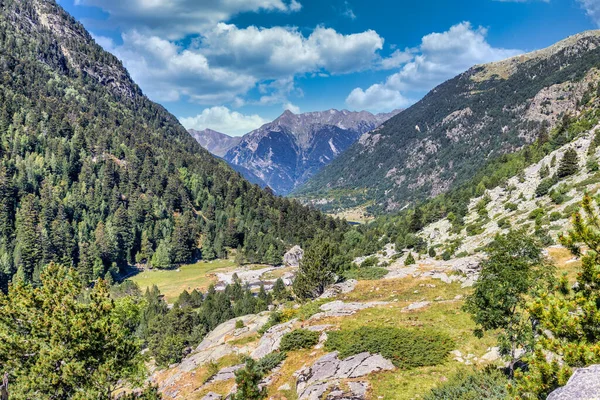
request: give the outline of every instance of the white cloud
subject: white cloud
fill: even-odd
[[[344,4],[345,8],[343,13],[341,14],[348,18],[352,20],[354,20],[357,18],[348,1],[345,1]]]
[[[415,50],[412,59],[401,67],[399,71],[388,77],[385,82],[374,85],[365,90],[358,88],[354,89],[347,98],[346,103],[353,109],[390,110],[394,108],[406,106],[406,93],[426,91],[476,64],[491,62],[510,57],[522,53],[518,50],[498,48],[492,47],[486,40],[487,30],[483,28],[473,28],[469,22],[464,22],[453,26],[448,31],[441,33],[432,33],[423,37],[420,46]]]
[[[293,104],[288,102],[289,103],[284,104],[283,107],[284,110],[288,110],[295,114],[299,114],[301,111],[299,107]]]
[[[109,22],[125,30],[135,29],[171,39],[177,39],[190,34],[197,34],[219,22],[228,20],[239,13],[264,11],[295,12],[299,11],[303,6],[296,0],[158,0],[75,0],[75,5],[82,5],[99,7],[110,15]]]
[[[123,44],[110,50],[121,59],[134,78],[152,99],[163,101],[177,101],[183,96],[187,96],[200,103],[210,103],[234,100],[237,96],[245,93],[256,84],[256,80],[253,76],[210,65],[208,59],[201,53],[188,49],[184,49],[167,40],[154,36],[146,36],[136,31],[132,31],[122,35]]]
[[[186,49],[157,35],[148,35],[135,30],[122,34],[122,44],[117,46],[108,38],[96,37],[97,42],[121,59],[134,78],[154,101],[178,101],[184,96],[200,104],[239,102],[241,97],[261,82],[267,82],[260,102],[264,104],[286,103],[288,94],[294,91],[294,78],[308,73],[327,72],[331,74],[343,74],[367,69],[379,62],[378,52],[383,46],[383,39],[374,31],[343,35],[330,28],[318,27],[307,37],[294,28],[275,27],[271,28],[250,27],[241,29],[229,24],[219,23]]]
[[[231,24],[219,23],[215,28],[205,33],[203,39],[198,43],[199,51],[206,55],[215,65],[223,66],[243,72],[249,72],[256,76],[267,79],[275,79],[310,72],[325,70],[333,74],[342,74],[367,69],[378,59],[378,51],[382,49],[384,40],[374,31],[370,30],[355,34],[343,35],[330,28],[317,27],[307,38],[295,28],[274,27],[270,28],[260,28],[253,26],[241,29]]]
[[[579,2],[586,12],[589,17],[600,27],[600,1],[596,0],[579,0]]]
[[[197,115],[192,117],[180,118],[180,121],[185,128],[190,129],[202,130],[208,128],[220,132],[232,135],[241,135],[256,129],[268,122],[257,114],[249,115],[245,115],[222,106],[207,108]]]

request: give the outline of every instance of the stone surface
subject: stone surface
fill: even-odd
[[[346,281],[329,286],[319,298],[325,299],[337,297],[339,295],[348,293],[354,290],[358,282],[357,280],[351,279]]]
[[[389,302],[384,302],[376,301],[363,303],[355,302],[344,302],[339,300],[323,304],[320,308],[323,311],[314,315],[308,320],[316,320],[331,317],[339,317],[351,315],[357,312],[357,311],[369,308],[381,306],[389,304]]]
[[[376,372],[386,370],[392,370],[395,368],[390,361],[377,354],[363,353],[358,354],[343,360],[339,360],[337,352],[327,354],[319,359],[311,366],[298,371],[297,385],[296,386],[299,400],[306,399],[320,399],[323,394],[334,385],[338,385],[340,379],[357,378]]]
[[[428,301],[422,301],[420,302],[416,302],[411,304],[404,308],[405,311],[411,311],[420,309],[426,307],[430,305],[430,302]]]
[[[295,323],[297,322],[297,318],[292,320],[275,326],[268,329],[260,340],[257,348],[252,352],[251,357],[255,359],[259,359],[274,351],[278,350],[283,336],[287,333],[291,332]]]
[[[202,400],[221,400],[222,398],[222,396],[213,392],[210,392],[203,397],[202,396]]]
[[[301,247],[296,245],[284,254],[284,265],[290,267],[299,267],[299,264],[304,255],[304,251]]]
[[[224,381],[232,379],[236,378],[235,377],[235,372],[239,370],[240,369],[244,368],[245,364],[241,364],[237,365],[221,369],[218,373],[211,377],[209,381],[210,383]]]
[[[596,400],[600,399],[600,365],[593,365],[586,368],[581,368],[576,370],[569,380],[566,385],[553,391],[547,398],[547,400]]]

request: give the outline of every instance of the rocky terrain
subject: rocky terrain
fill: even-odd
[[[416,104],[389,120],[384,126],[364,134],[355,144],[296,191],[295,196],[325,209],[342,209],[370,203],[372,212],[398,211],[412,202],[435,196],[459,185],[474,175],[486,160],[511,152],[535,140],[540,132],[551,129],[565,113],[577,113],[580,101],[598,77],[595,67],[600,59],[600,31],[591,31],[574,36],[547,49],[490,64],[477,66],[437,87]]]
[[[200,131],[192,129],[188,129],[188,131],[200,145],[213,154],[219,157],[223,157],[230,149],[239,144],[242,139],[241,137],[234,137],[209,129],[205,129]]]
[[[243,167],[262,180],[278,194],[287,194],[337,157],[363,134],[376,128],[401,111],[397,110],[390,113],[374,115],[366,111],[358,112],[328,110],[328,111],[297,114],[287,111],[275,120],[245,135],[237,145],[229,149],[223,157],[233,166]],[[225,143],[217,145],[212,141],[211,147],[222,149],[229,145],[231,141],[225,137]]]

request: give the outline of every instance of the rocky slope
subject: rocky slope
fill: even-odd
[[[260,178],[278,194],[285,195],[333,160],[365,133],[376,128],[398,112],[374,115],[368,112],[356,112],[329,110],[321,112],[311,112],[296,115],[289,111],[284,112],[279,118],[244,136],[239,144],[233,147],[224,155],[224,159],[232,165],[242,166]]]
[[[239,144],[242,139],[241,137],[234,137],[209,129],[205,129],[200,131],[192,129],[188,129],[188,131],[200,145],[211,153],[219,157],[223,157],[229,150]]]
[[[477,66],[437,87],[416,104],[390,120],[379,129],[365,134],[343,154],[296,191],[295,195],[307,201],[314,201],[324,207],[349,207],[370,202],[375,202],[374,211],[393,211],[405,207],[408,203],[440,194],[472,177],[486,160],[513,151],[534,140],[540,132],[552,128],[565,113],[575,112],[590,83],[597,78],[588,73],[600,60],[600,31],[590,31],[569,38],[549,48],[496,63]]]

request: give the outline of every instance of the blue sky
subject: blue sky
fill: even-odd
[[[118,56],[147,95],[167,108],[189,128],[201,129],[208,128],[235,135],[243,134],[278,116],[285,108],[295,112],[317,111],[331,108],[382,112],[409,106],[438,84],[477,64],[501,59],[548,46],[570,35],[600,26],[600,0],[466,0],[456,1],[428,0],[407,1],[395,0],[59,0],[60,4],[85,25],[103,47]]]

